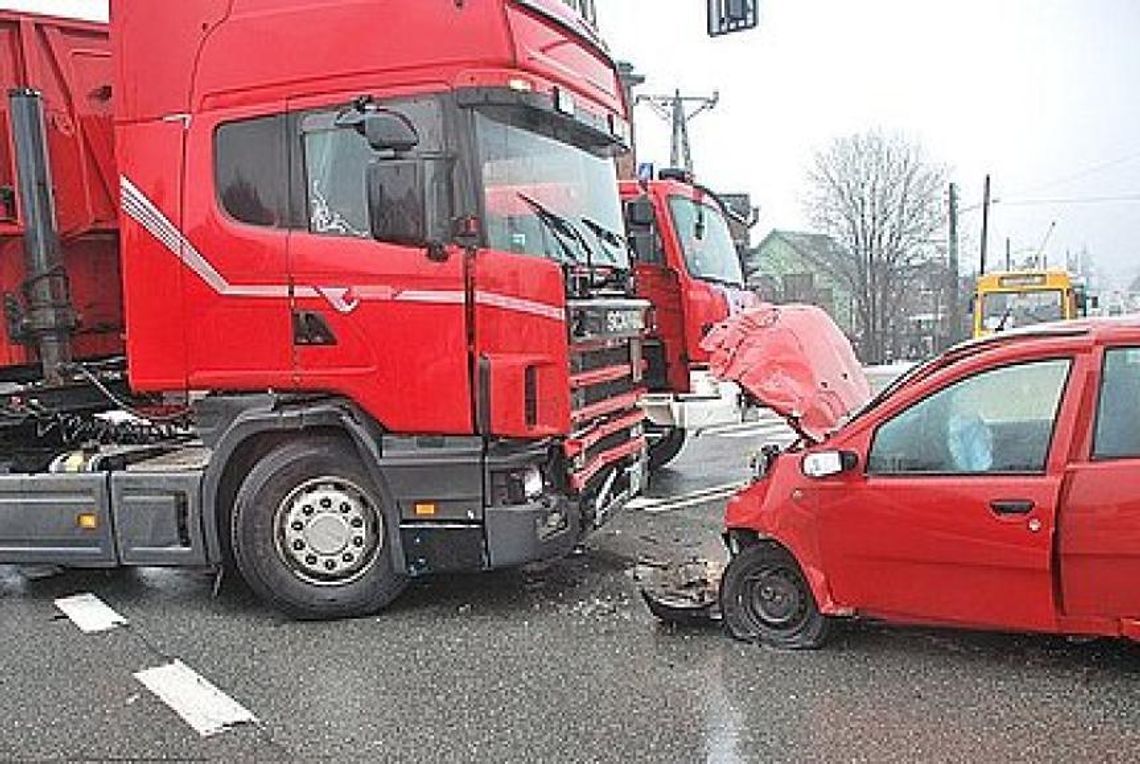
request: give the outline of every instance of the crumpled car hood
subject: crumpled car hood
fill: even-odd
[[[777,412],[802,434],[818,442],[871,399],[870,386],[849,342],[837,326],[822,309],[808,305],[766,305],[736,315],[715,327],[702,342],[702,347],[711,354],[710,370],[717,378],[734,381],[763,404]]]

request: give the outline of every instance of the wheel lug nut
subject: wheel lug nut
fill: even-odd
[[[317,564],[317,559],[315,555],[308,555],[305,562],[311,566]]]
[[[304,524],[300,521],[294,521],[291,526],[292,530],[299,532],[304,530]]]
[[[351,524],[353,528],[359,528],[363,527],[364,523],[363,518],[357,517],[352,519]]]
[[[342,558],[345,563],[351,563],[354,559],[352,554],[348,553],[345,553]]]
[[[364,539],[361,537],[354,537],[353,542],[354,546],[359,547],[363,547],[364,543]]]
[[[341,513],[346,514],[351,511],[351,506],[347,503],[342,503],[340,506]]]
[[[301,540],[296,540],[293,545],[293,548],[298,551],[302,551],[305,547],[305,542]]]
[[[315,509],[310,505],[305,505],[302,509],[303,514],[308,515],[312,515]]]
[[[332,560],[326,560],[325,565],[326,569],[330,570],[330,571],[334,569],[336,565],[336,563]]]
[[[331,508],[332,504],[331,499],[325,497],[320,499],[320,505],[322,509],[327,509]]]

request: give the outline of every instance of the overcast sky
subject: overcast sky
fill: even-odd
[[[703,181],[721,190],[749,190],[762,208],[759,231],[805,226],[803,182],[813,151],[835,137],[872,128],[899,131],[924,144],[932,158],[949,166],[967,209],[980,203],[985,173],[992,173],[996,204],[991,219],[991,252],[1004,259],[1005,237],[1011,237],[1013,251],[1037,250],[1054,220],[1057,226],[1047,246],[1051,263],[1063,262],[1065,250],[1086,247],[1104,267],[1140,273],[1140,20],[1140,1],[1128,0],[762,0],[760,29],[710,41],[704,34],[704,0],[597,0],[601,26],[617,57],[631,59],[649,79],[643,92],[721,93],[721,105],[691,123],[696,169]],[[643,105],[636,114],[645,158],[668,161],[668,126]],[[965,256],[977,260],[981,218],[977,210],[963,214],[962,225],[973,236]],[[1128,202],[1090,201],[1124,195]],[[1071,203],[1034,203],[1061,198]]]
[[[762,209],[758,236],[772,228],[804,228],[804,178],[813,151],[837,136],[873,128],[898,131],[924,144],[933,160],[946,164],[961,188],[964,230],[972,235],[962,257],[976,260],[983,175],[990,172],[995,186],[990,248],[1000,262],[1008,236],[1015,253],[1036,250],[1054,221],[1057,226],[1046,247],[1052,263],[1062,262],[1066,250],[1088,249],[1102,266],[1134,275],[1140,271],[1140,0],[762,0],[760,29],[711,41],[705,34],[705,0],[596,0],[602,30],[617,57],[632,61],[650,79],[642,92],[721,93],[720,106],[691,123],[696,169],[702,181],[722,191],[749,191]],[[636,114],[644,160],[668,163],[668,126],[643,105]],[[0,0],[0,5],[99,18],[106,15],[106,0]]]

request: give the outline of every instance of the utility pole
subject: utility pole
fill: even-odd
[[[634,90],[645,82],[645,77],[635,71],[633,64],[626,62],[618,62],[619,79],[625,93],[625,101],[628,112],[626,116],[630,129],[630,151],[619,157],[617,161],[619,179],[635,179],[637,175],[637,136],[632,111],[635,101]]]
[[[987,174],[985,177],[982,226],[980,261],[980,274],[985,274],[987,266],[987,256],[988,238],[989,216],[991,204],[991,177]]]
[[[1006,237],[1005,245],[1005,270],[1008,272],[1012,270],[1011,241],[1009,237]]]
[[[950,280],[949,289],[949,343],[957,342],[963,321],[960,297],[958,211],[958,191],[956,183],[949,183],[949,236],[948,240],[949,254],[949,260],[948,267]]]
[[[702,113],[715,107],[719,100],[719,93],[715,91],[711,97],[699,96],[682,96],[678,89],[671,96],[658,95],[642,95],[637,97],[637,103],[647,103],[661,117],[672,124],[671,163],[673,167],[682,168],[692,175],[693,169],[688,123]],[[690,108],[689,104],[695,104],[695,108]]]

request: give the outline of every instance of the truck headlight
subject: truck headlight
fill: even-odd
[[[545,486],[543,476],[541,470],[535,465],[524,470],[521,474],[521,482],[524,496],[528,502],[536,500],[542,496],[545,490]]]

